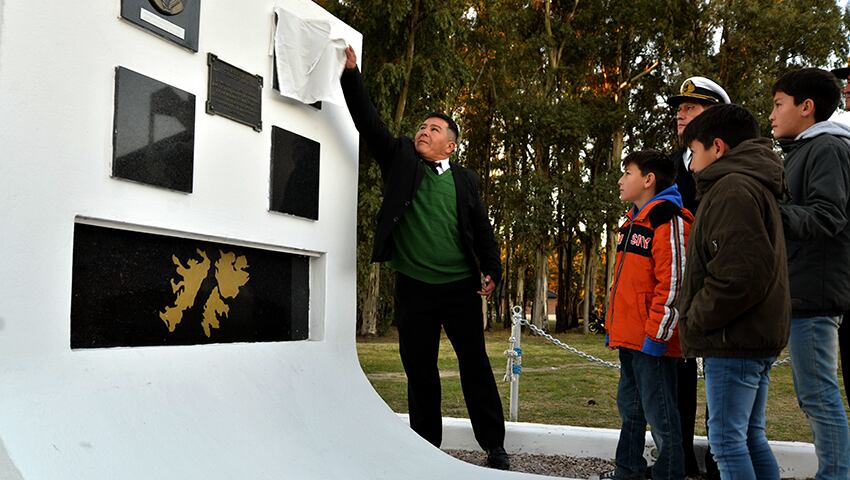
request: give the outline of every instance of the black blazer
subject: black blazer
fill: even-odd
[[[355,125],[380,168],[383,184],[383,201],[376,220],[376,228],[372,253],[372,262],[388,261],[392,255],[392,232],[410,206],[427,168],[417,154],[412,139],[406,136],[394,137],[380,118],[368,95],[359,69],[345,69],[340,79],[347,106]],[[500,254],[485,206],[480,198],[478,177],[470,170],[450,161],[456,191],[458,226],[465,255],[473,269],[491,277],[494,283],[499,283],[501,274]]]

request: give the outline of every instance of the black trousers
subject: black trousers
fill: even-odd
[[[682,433],[682,441],[685,457],[685,471],[687,476],[698,476],[699,470],[694,449],[694,439],[695,421],[697,406],[697,392],[698,372],[696,359],[681,359],[678,363],[678,404]],[[719,478],[719,471],[712,455],[709,447],[705,454],[704,460],[707,474],[709,479]],[[706,406],[706,431],[708,428],[708,410]]]
[[[399,273],[396,277],[395,299],[400,355],[408,380],[408,404],[411,429],[438,448],[442,439],[441,388],[437,363],[442,326],[455,351],[459,365],[461,386],[475,437],[481,447],[486,450],[503,446],[505,433],[504,419],[501,401],[491,366],[485,350],[481,297],[476,293],[481,284],[476,277],[446,284],[435,285],[422,282]]]
[[[684,454],[685,471],[687,475],[694,476],[700,473],[694,450],[694,437],[697,403],[697,360],[684,358],[677,361],[678,380],[677,385],[677,399],[680,421]]]

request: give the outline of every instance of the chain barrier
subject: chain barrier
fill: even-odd
[[[527,320],[523,318],[521,324],[529,327],[530,330],[537,335],[542,337],[555,345],[584,359],[593,363],[596,363],[604,367],[609,368],[620,369],[620,364],[608,361],[579,350],[567,344],[547,333],[542,329],[531,323]]]
[[[521,327],[526,326],[536,335],[542,337],[553,344],[590,362],[595,363],[607,368],[620,369],[620,364],[599,358],[577,349],[561,341],[525,319],[520,305],[511,308],[512,316],[512,333],[509,339],[509,348],[503,353],[507,359],[506,371],[503,380],[511,383],[509,414],[510,421],[518,422],[519,384],[519,379],[522,372],[522,351],[520,347]],[[704,379],[704,364],[702,358],[697,358],[697,379]],[[772,367],[782,366],[791,362],[791,355],[774,362]]]
[[[523,317],[520,306],[514,306],[512,309],[512,321],[513,325],[527,326],[535,335],[542,337],[551,343],[584,359],[590,362],[595,363],[607,368],[620,369],[620,364],[604,360],[577,349],[561,341],[530,322]],[[509,338],[510,348],[504,352],[508,360],[504,381],[514,381],[521,373],[522,368],[521,364],[522,350],[518,346],[515,333]],[[789,364],[792,356],[788,356],[773,363],[771,367],[777,367]],[[698,378],[704,379],[704,371],[702,358],[697,359],[698,374]]]
[[[788,356],[781,360],[780,360],[775,361],[772,365],[772,369],[774,367],[787,365],[791,362],[791,358],[790,353]]]

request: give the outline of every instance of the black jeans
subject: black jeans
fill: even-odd
[[[399,335],[400,356],[408,379],[408,405],[411,429],[439,448],[442,438],[441,388],[437,363],[442,326],[455,351],[459,365],[461,386],[475,437],[482,448],[486,450],[503,446],[505,433],[504,419],[501,401],[485,347],[481,298],[477,293],[481,285],[476,277],[440,285],[425,283],[399,273],[396,277],[395,295],[396,319]]]

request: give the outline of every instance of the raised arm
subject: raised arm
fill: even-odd
[[[356,55],[352,47],[348,46],[346,50],[346,63],[340,80],[345,100],[351,116],[357,129],[363,138],[368,148],[383,169],[391,161],[390,153],[397,140],[390,132],[386,125],[381,119],[369,96],[356,63]]]

